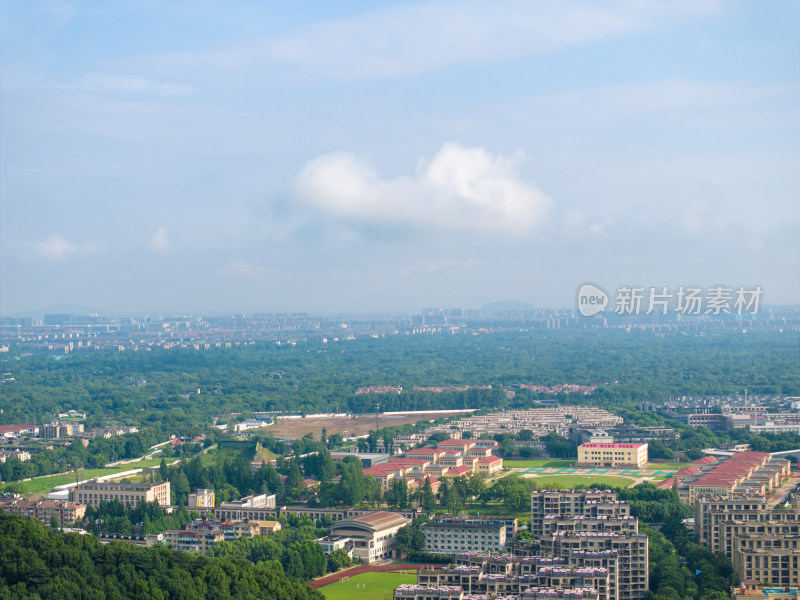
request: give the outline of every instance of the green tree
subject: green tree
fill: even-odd
[[[304,480],[297,460],[292,460],[290,468],[285,483],[285,492],[287,500],[298,500],[304,491]]]
[[[414,526],[412,523],[397,530],[396,536],[397,546],[400,551],[405,553],[409,553],[423,550],[425,546],[425,536],[418,526]]]
[[[429,477],[426,477],[421,489],[422,493],[421,504],[422,508],[427,512],[431,512],[435,509],[436,503],[436,499],[432,489],[432,485]]]

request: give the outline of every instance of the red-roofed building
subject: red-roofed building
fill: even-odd
[[[693,475],[700,473],[700,468],[695,466],[690,466],[676,472],[674,475],[677,478],[687,477]]]
[[[678,491],[682,501],[692,503],[696,498],[714,494],[725,495],[739,492],[753,494],[765,495],[781,484],[781,478],[789,475],[790,465],[788,461],[761,452],[745,451],[724,459],[706,456],[674,475],[679,481]]]
[[[462,452],[459,450],[454,449],[450,448],[439,448],[441,451],[443,456],[461,456]]]
[[[407,451],[405,454],[406,457],[425,459],[435,463],[442,454],[442,450],[427,446],[425,447],[419,448]]]
[[[578,447],[578,460],[575,467],[614,467],[643,468],[648,462],[648,445],[644,443],[586,443]]]
[[[423,469],[430,464],[434,464],[432,460],[421,459],[404,457],[405,458],[396,458],[389,461],[389,462],[379,466],[390,468],[399,468],[425,470]]]
[[[471,474],[473,471],[473,467],[469,466],[464,466],[460,466],[454,467],[448,470],[447,475],[448,476],[454,477],[463,475],[464,476]]]
[[[450,454],[440,457],[438,464],[452,468],[457,467],[463,466],[463,459],[460,455],[456,453],[457,454]]]
[[[670,478],[656,483],[656,487],[660,489],[671,489],[679,484],[679,480],[675,478]]]
[[[452,449],[456,450],[461,453],[465,453],[471,448],[475,446],[475,442],[471,440],[455,439],[449,439],[437,443],[437,447],[441,449]]]
[[[362,470],[363,474],[371,476],[380,484],[381,490],[382,492],[386,492],[389,488],[390,483],[397,475],[393,472],[379,469],[372,467],[373,468]]]
[[[503,462],[501,457],[489,456],[477,459],[476,466],[476,473],[483,475],[488,476],[494,473],[501,471],[503,467]]]
[[[449,471],[449,467],[437,464],[429,464],[425,469],[425,473],[432,476],[440,477],[445,474]]]
[[[39,432],[39,426],[28,424],[15,424],[13,425],[0,425],[0,436],[5,437],[16,437],[23,435],[38,436]]]
[[[488,447],[471,447],[466,453],[467,456],[471,456],[479,458],[481,457],[488,456],[492,455],[492,449],[494,448]]]

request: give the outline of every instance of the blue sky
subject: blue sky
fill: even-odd
[[[430,306],[475,307],[496,300],[522,300],[541,307],[569,306],[580,283],[592,281],[604,286],[761,285],[766,303],[800,303],[800,39],[796,33],[800,7],[796,2],[645,1],[403,2],[61,2],[4,2],[0,15],[0,314],[13,314],[66,303],[113,312],[199,312],[412,310]]]

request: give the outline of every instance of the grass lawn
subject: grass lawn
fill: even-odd
[[[534,481],[539,488],[548,485],[556,485],[563,489],[574,489],[588,486],[594,483],[602,484],[611,487],[621,487],[626,488],[634,483],[634,479],[616,476],[588,475],[543,475],[545,476],[535,477]]]
[[[471,504],[463,509],[464,514],[476,517],[496,516],[507,517],[515,517],[523,521],[529,522],[531,514],[529,510],[517,513],[507,511],[502,502],[490,502],[486,503]]]
[[[263,462],[264,461],[268,462],[272,460],[277,459],[277,455],[272,452],[266,448],[262,447],[259,453],[254,460],[259,460]]]
[[[510,468],[538,468],[545,467],[562,468],[571,467],[577,461],[573,460],[536,459],[524,460],[517,460],[512,459],[503,461],[503,466]]]
[[[49,492],[55,486],[71,483],[75,481],[75,476],[72,472],[71,474],[52,475],[35,479],[29,481],[19,482],[25,487],[25,493],[29,494],[33,493],[38,494]],[[111,468],[84,469],[80,474],[81,480],[119,473],[139,468],[152,467],[157,467],[160,463],[160,459],[151,459]]]
[[[646,469],[656,471],[660,470],[665,471],[677,471],[689,466],[690,463],[668,462],[652,462],[647,465]]]
[[[416,584],[416,574],[408,574],[388,572],[377,572],[375,573],[365,573],[351,577],[348,579],[319,588],[319,590],[327,600],[378,600],[391,599],[395,588],[402,584]]]

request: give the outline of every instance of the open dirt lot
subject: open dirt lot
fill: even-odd
[[[260,430],[273,435],[294,438],[299,438],[310,432],[319,437],[324,426],[328,434],[341,433],[344,437],[368,434],[370,430],[375,430],[376,422],[375,414],[350,417],[340,417],[285,419],[278,420],[276,424]],[[380,415],[380,427],[390,427],[416,423],[423,420],[434,420],[443,416],[442,414],[419,412],[414,414],[394,415]]]

